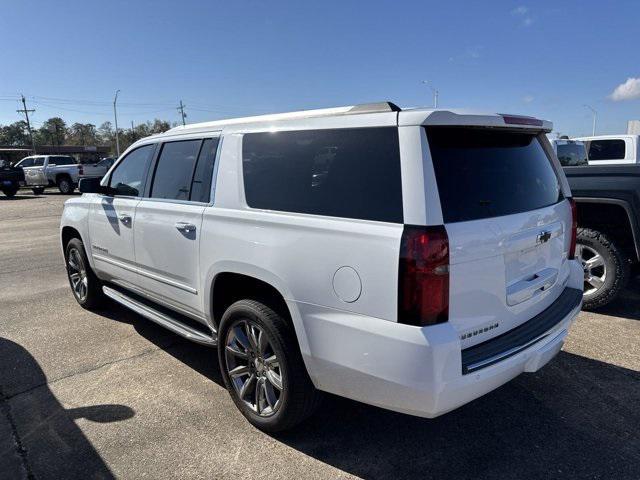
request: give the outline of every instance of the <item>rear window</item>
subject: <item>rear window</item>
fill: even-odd
[[[243,136],[243,172],[246,200],[248,205],[253,208],[398,223],[403,222],[399,148],[397,128],[376,128],[319,130],[252,133]]]
[[[593,140],[589,142],[589,150],[588,152],[589,160],[617,160],[625,158],[625,144],[624,140],[616,139],[612,139],[610,140]]]
[[[581,143],[573,143],[557,143],[557,156],[562,166],[575,166],[588,165],[585,145]]]
[[[526,133],[475,128],[427,127],[427,134],[438,187],[444,221],[448,223],[474,220],[526,212],[554,204],[563,198],[557,176],[537,136]]]

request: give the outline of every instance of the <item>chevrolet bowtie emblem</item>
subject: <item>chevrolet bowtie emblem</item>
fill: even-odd
[[[536,243],[540,244],[545,243],[550,240],[551,236],[551,232],[547,231],[543,231],[538,234],[536,239]]]

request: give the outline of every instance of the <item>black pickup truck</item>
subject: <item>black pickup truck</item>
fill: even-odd
[[[12,167],[9,163],[4,160],[0,160],[0,190],[8,197],[14,197],[19,188],[20,182],[24,182],[24,171],[20,168]]]
[[[611,302],[625,287],[629,279],[631,268],[640,263],[640,165],[617,165],[597,166],[563,167],[577,205],[578,221],[578,231],[576,255],[582,262],[585,272],[584,304],[586,308],[597,308]]]

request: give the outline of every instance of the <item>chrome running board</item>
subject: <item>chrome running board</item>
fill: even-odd
[[[165,313],[161,312],[142,302],[120,291],[107,286],[103,286],[103,291],[105,295],[116,302],[161,326],[188,340],[204,345],[213,346],[217,344],[216,334],[208,335],[196,329]]]

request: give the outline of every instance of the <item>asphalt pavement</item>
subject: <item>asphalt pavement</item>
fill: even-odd
[[[292,432],[267,436],[249,425],[236,409],[222,384],[214,349],[191,344],[115,304],[92,314],[75,303],[66,279],[58,237],[58,224],[65,197],[52,190],[41,196],[22,194],[10,200],[0,196],[0,479],[222,478],[513,479],[557,478],[570,479],[640,479],[640,280],[635,279],[623,297],[600,313],[581,313],[561,354],[536,374],[525,374],[497,390],[447,415],[431,420],[402,415],[329,395],[316,416]]]

